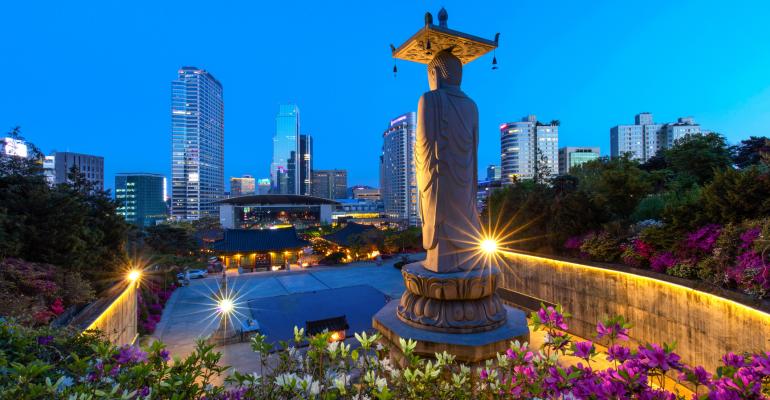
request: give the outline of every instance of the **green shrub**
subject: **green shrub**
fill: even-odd
[[[697,277],[697,268],[691,264],[687,263],[679,263],[667,269],[666,273],[673,276],[689,279],[693,279]]]
[[[597,234],[593,233],[586,236],[580,248],[581,252],[588,254],[593,259],[598,261],[609,262],[617,261],[621,253],[620,247],[620,241],[614,236],[605,231],[604,231]]]

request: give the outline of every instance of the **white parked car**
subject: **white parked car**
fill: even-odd
[[[208,274],[209,273],[205,270],[201,269],[190,269],[192,270],[188,270],[190,279],[194,279],[205,278]],[[184,272],[177,275],[178,279],[182,280],[185,279],[185,274]]]

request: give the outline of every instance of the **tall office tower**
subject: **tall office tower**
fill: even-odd
[[[92,183],[97,190],[103,190],[104,186],[104,158],[100,156],[89,155],[70,152],[55,152],[44,158],[44,174],[49,184],[54,185],[69,182],[68,175],[73,167],[77,168],[85,177],[88,181]]]
[[[496,165],[492,164],[487,167],[486,174],[486,181],[493,181],[500,180],[502,175],[502,173],[500,165]]]
[[[300,189],[299,194],[304,195],[312,195],[312,182],[313,160],[313,140],[311,135],[307,134],[300,135],[299,148],[299,175]]]
[[[559,126],[555,124],[545,124],[538,122],[535,115],[530,115],[517,122],[504,123],[500,126],[501,138],[501,174],[504,184],[510,184],[515,179],[533,179],[539,167],[547,168],[551,177],[558,173],[558,134]]]
[[[230,196],[235,197],[247,195],[251,195],[255,194],[256,190],[256,179],[249,175],[244,175],[241,177],[230,177]]]
[[[117,214],[122,215],[127,222],[140,227],[152,226],[167,219],[168,214],[165,200],[166,194],[166,179],[163,175],[148,173],[118,173],[115,177],[115,197],[119,204]]]
[[[646,112],[635,115],[634,125],[618,125],[610,129],[611,151],[611,157],[618,157],[629,152],[632,159],[645,162],[662,150],[671,147],[675,140],[687,134],[700,133],[700,128],[691,117],[681,118],[675,123],[665,124],[655,123],[651,113]]]
[[[262,178],[258,180],[257,187],[257,194],[262,195],[270,193],[271,185],[271,180],[268,178]]]
[[[224,198],[225,181],[224,174],[224,110],[222,85],[215,77],[206,71],[195,67],[182,67],[178,72],[178,78],[171,83],[172,95],[172,201],[171,212],[172,218],[179,220],[195,220],[208,216],[217,217],[219,207],[213,203]]]
[[[299,179],[296,158],[299,151],[300,113],[297,105],[291,104],[279,105],[279,111],[276,117],[276,130],[273,139],[273,157],[270,169],[271,177],[273,181],[275,193],[286,194],[299,194]],[[278,175],[281,168],[286,175],[286,184],[282,186]]]
[[[586,162],[598,159],[600,155],[600,151],[599,147],[563,147],[559,149],[559,174],[563,175],[569,173],[571,169]]]
[[[330,199],[343,199],[347,197],[347,170],[338,170],[314,170],[312,174],[312,196]]]
[[[392,218],[398,219],[408,226],[420,226],[421,222],[418,207],[418,198],[414,158],[414,152],[416,124],[416,112],[409,112],[391,120],[388,127],[383,134],[382,156],[380,162],[380,173],[381,193],[386,213]]]

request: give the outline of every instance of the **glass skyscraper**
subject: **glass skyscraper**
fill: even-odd
[[[312,195],[313,165],[313,139],[311,135],[307,134],[300,135],[299,150],[300,157],[299,164],[299,174],[300,190],[299,194],[304,195]]]
[[[117,173],[115,179],[115,197],[119,204],[117,214],[122,215],[126,221],[139,227],[151,226],[167,219],[167,207],[165,202],[166,190],[166,179],[163,175],[148,173]]]
[[[300,113],[297,105],[291,104],[279,105],[279,111],[276,117],[276,130],[273,139],[273,157],[270,169],[271,177],[274,183],[274,190],[281,194],[300,194],[299,185],[300,182],[297,165],[297,159],[299,152]],[[279,174],[282,169],[285,177]]]
[[[218,207],[213,203],[224,198],[225,179],[224,174],[224,118],[223,89],[221,83],[212,75],[206,71],[195,67],[182,67],[178,72],[178,78],[172,82],[172,202],[171,211],[173,219],[182,220],[194,220],[208,216],[218,217]]]
[[[382,154],[380,158],[380,174],[381,194],[385,210],[389,217],[402,221],[409,226],[421,226],[418,205],[417,187],[414,158],[414,148],[416,137],[416,113],[409,112],[390,121],[388,129],[383,133],[383,141]]]

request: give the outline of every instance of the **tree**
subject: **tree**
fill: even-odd
[[[42,173],[41,154],[32,143],[27,142],[31,157],[27,159],[0,155],[0,236],[0,256],[20,258],[28,261],[52,264],[67,271],[80,273],[91,282],[97,283],[97,288],[108,285],[117,277],[116,273],[127,265],[125,249],[126,224],[116,212],[116,204],[105,191],[95,190],[79,172],[71,175],[72,183],[50,187]],[[17,128],[9,135],[21,138]]]
[[[146,228],[146,235],[144,239],[145,243],[158,253],[179,256],[188,256],[197,250],[196,243],[190,230],[184,227],[168,224],[161,224],[152,226]]]
[[[577,188],[590,195],[592,202],[599,208],[604,210],[612,219],[627,220],[640,201],[653,190],[649,180],[649,174],[639,168],[638,162],[631,160],[627,154],[623,156],[609,159],[604,158],[587,162],[576,167],[572,173],[580,180]]]
[[[710,181],[714,177],[715,171],[720,171],[729,167],[732,163],[730,151],[723,136],[715,133],[685,135],[682,139],[675,140],[674,146],[662,152],[666,163],[676,176],[677,180],[690,181],[702,185]]]
[[[703,204],[711,222],[724,223],[738,223],[747,219],[765,217],[770,215],[770,173],[764,172],[755,165],[742,170],[728,169],[717,173],[712,182],[703,189]]]
[[[770,139],[766,137],[760,137],[752,136],[748,139],[741,141],[740,145],[735,146],[731,149],[733,153],[732,160],[737,167],[743,169],[753,165],[768,164],[767,159],[770,154]]]
[[[541,148],[536,148],[535,155],[535,165],[533,179],[536,183],[541,184],[547,183],[551,177],[552,173],[551,169],[548,164],[548,159],[544,153],[539,149]]]

